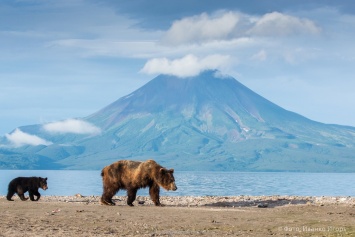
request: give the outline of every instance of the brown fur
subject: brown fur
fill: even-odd
[[[115,205],[111,198],[121,189],[127,190],[127,197],[128,195],[127,204],[132,207],[136,196],[137,190],[141,188],[149,187],[149,193],[152,200],[156,206],[161,206],[159,199],[160,186],[167,190],[171,190],[175,191],[177,188],[175,184],[175,180],[173,174],[174,170],[172,169],[168,170],[157,163],[153,160],[148,160],[144,162],[126,160],[122,160],[114,163],[103,168],[101,174],[103,181],[103,193],[101,198],[101,202],[106,205]]]

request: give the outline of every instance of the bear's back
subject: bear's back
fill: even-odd
[[[18,178],[14,178],[9,184],[9,188],[11,186],[15,187],[19,185],[23,187],[39,187],[39,178],[37,177],[16,177]]]

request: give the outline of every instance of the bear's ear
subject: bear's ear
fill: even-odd
[[[159,172],[162,174],[164,174],[166,170],[165,168],[160,168]]]
[[[174,169],[170,169],[169,171],[170,173],[174,173]]]
[[[43,179],[47,181],[47,176],[46,178]]]

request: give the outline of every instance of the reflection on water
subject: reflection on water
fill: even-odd
[[[243,172],[183,172],[175,171],[175,177],[178,190],[174,192],[172,191],[167,192],[161,189],[161,195],[178,196],[204,196],[208,195],[215,196],[260,195],[287,195],[310,196],[355,196],[355,173],[279,173],[267,172],[263,173]],[[0,195],[6,195],[8,183],[14,178],[20,176],[35,176],[48,177],[48,183],[49,189],[45,191],[40,190],[41,195],[74,195],[78,193],[85,195],[101,195],[102,191],[102,182],[99,170],[92,171],[52,170],[0,170]],[[138,191],[138,195],[148,195],[148,189],[143,189]],[[117,195],[125,195],[125,191],[120,191]]]

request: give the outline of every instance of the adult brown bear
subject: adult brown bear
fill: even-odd
[[[37,201],[39,200],[41,196],[37,189],[41,188],[44,190],[48,189],[47,182],[47,178],[35,177],[19,177],[14,179],[9,183],[8,188],[7,200],[12,201],[12,197],[16,192],[22,201],[27,201],[25,200],[29,199],[24,196],[24,193],[28,191],[29,192],[29,196],[31,201]],[[36,199],[34,199],[34,196],[36,196]]]
[[[156,206],[161,206],[159,198],[160,186],[167,190],[177,190],[173,174],[174,170],[172,169],[168,170],[157,163],[153,160],[148,160],[144,162],[125,160],[121,160],[103,168],[101,174],[103,181],[103,193],[101,199],[101,203],[107,205],[115,205],[111,198],[121,189],[127,190],[127,204],[134,207],[133,203],[136,197],[137,190],[141,188],[149,187],[149,193],[152,200]]]

